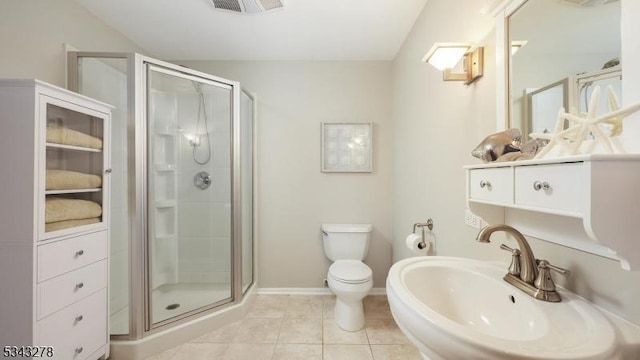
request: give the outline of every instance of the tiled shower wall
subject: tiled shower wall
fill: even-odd
[[[205,94],[206,111],[210,145],[205,134],[200,137],[200,145],[196,147],[195,157],[201,162],[207,158],[206,146],[211,146],[211,157],[208,164],[200,165],[194,161],[193,147],[185,136],[180,136],[179,144],[178,200],[178,233],[179,237],[178,254],[178,281],[193,283],[229,283],[231,276],[231,248],[230,244],[231,222],[231,146],[230,101],[227,93]],[[183,131],[196,133],[199,95],[180,95],[178,99],[178,121]],[[202,190],[194,185],[194,176],[201,171],[205,171],[211,175],[212,183],[208,189]],[[204,116],[201,112],[199,132],[204,133]]]

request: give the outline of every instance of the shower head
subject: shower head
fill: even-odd
[[[211,0],[215,8],[217,9],[229,11],[241,14],[251,14],[262,13],[271,10],[282,8],[283,4],[281,0]]]

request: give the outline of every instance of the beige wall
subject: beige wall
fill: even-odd
[[[487,134],[495,132],[496,116],[495,88],[496,75],[494,54],[495,36],[492,18],[488,15],[480,15],[479,10],[486,1],[478,0],[429,0],[393,64],[393,129],[394,133],[393,216],[394,261],[410,256],[403,244],[404,238],[411,230],[411,224],[431,216],[434,220],[439,255],[456,256],[510,262],[510,254],[498,249],[500,241],[494,241],[490,244],[481,244],[474,241],[477,231],[464,224],[465,196],[463,165],[479,163],[468,154]],[[617,262],[535,239],[530,239],[535,255],[559,266],[571,269],[572,273],[567,280],[555,275],[557,281],[582,296],[640,325],[640,272],[629,272],[622,270]],[[435,41],[479,41],[485,44],[485,76],[467,88],[460,83],[446,83],[441,80],[441,74],[429,65],[419,61]]]
[[[0,5],[0,45],[2,52],[0,59],[0,78],[36,78],[60,86],[65,86],[65,69],[63,44],[68,44],[82,51],[93,51],[144,52],[144,50],[136,45],[120,33],[109,27],[89,12],[71,0],[1,0]]]
[[[476,231],[464,225],[465,195],[463,165],[475,163],[470,153],[483,136],[493,131],[495,124],[495,100],[494,51],[492,34],[493,20],[490,16],[481,16],[478,11],[484,0],[449,1],[443,0],[429,0],[393,63],[393,83],[392,90],[393,102],[394,148],[393,197],[394,261],[410,256],[402,241],[411,232],[413,223],[423,221],[429,217],[433,218],[438,253],[441,255],[498,257],[488,246],[474,242]],[[485,37],[490,38],[485,48],[485,76],[467,87],[460,82],[442,82],[442,72],[421,61],[434,42],[454,41],[483,42]]]
[[[390,100],[391,62],[192,62],[178,61],[183,65],[209,73],[239,81],[245,88],[258,94],[259,181],[258,276],[260,288],[322,288],[330,262],[323,253],[320,228],[322,223],[372,223],[374,228],[371,247],[366,262],[373,270],[375,287],[384,287],[387,272],[391,264],[391,176],[392,128],[390,112]],[[374,122],[374,171],[370,173],[321,173],[320,168],[320,122]]]

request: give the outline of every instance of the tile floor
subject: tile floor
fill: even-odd
[[[258,295],[252,308],[244,319],[204,335],[189,342],[148,358],[145,360],[203,360],[207,359],[234,360],[375,360],[422,360],[419,352],[409,342],[396,325],[391,315],[386,296],[367,296],[364,301],[366,324],[364,329],[356,332],[345,332],[337,326],[333,318],[334,296]]]

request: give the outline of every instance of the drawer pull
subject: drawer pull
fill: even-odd
[[[483,188],[490,188],[491,186],[491,185],[490,181],[486,180],[481,180],[480,183],[480,187]]]
[[[81,283],[77,283],[75,287],[76,290],[81,289],[83,288],[84,284],[83,282],[79,282]]]
[[[84,254],[84,250],[78,250],[77,252],[76,250],[75,256],[78,257],[83,255]]]
[[[83,347],[79,347],[75,349],[75,353],[78,354],[82,353],[83,351]]]
[[[75,323],[77,323],[83,320],[83,315],[79,315],[75,317]]]
[[[548,182],[534,181],[533,186],[534,190],[538,191],[541,190],[541,189],[546,191],[550,189],[550,186]]]

